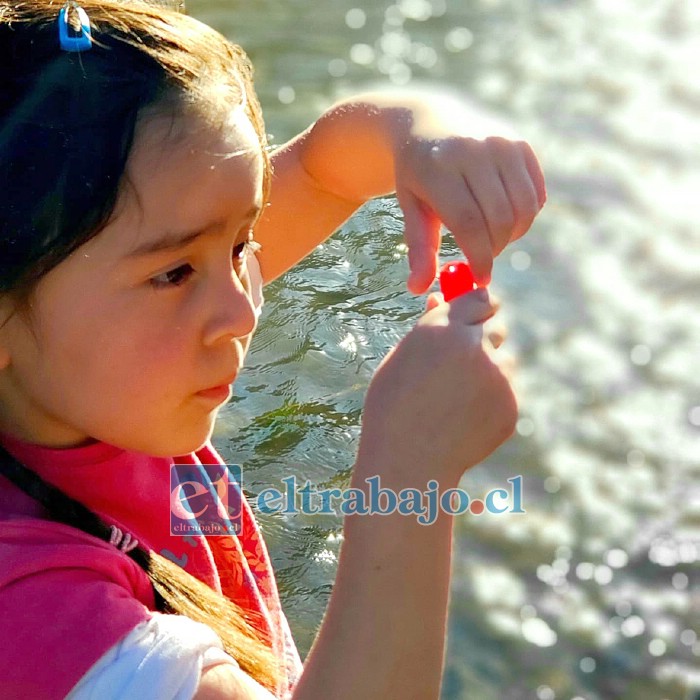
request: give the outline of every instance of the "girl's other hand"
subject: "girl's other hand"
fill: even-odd
[[[428,310],[418,323],[381,363],[369,387],[365,403],[358,464],[379,473],[386,468],[403,475],[406,487],[434,478],[454,485],[466,469],[481,461],[512,434],[517,416],[516,400],[504,370],[499,366],[498,349],[504,337],[504,330],[491,322],[492,328],[484,325],[497,312],[497,305],[483,288],[455,299],[449,304],[443,302],[440,293],[428,297]]]

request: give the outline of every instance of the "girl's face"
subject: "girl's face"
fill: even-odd
[[[54,447],[76,446],[93,439],[158,456],[175,456],[197,450],[210,436],[217,410],[227,400],[227,389],[242,365],[262,302],[260,270],[247,242],[262,203],[262,158],[254,128],[241,109],[233,111],[225,127],[216,132],[187,116],[175,123],[184,133],[175,141],[167,134],[174,124],[167,118],[151,118],[138,132],[127,170],[131,187],[127,187],[108,226],[43,278],[35,292],[31,326],[17,314],[0,330],[0,431],[31,442]]]

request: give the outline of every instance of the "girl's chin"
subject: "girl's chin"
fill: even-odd
[[[207,444],[213,434],[215,414],[211,420],[206,422],[199,430],[182,431],[178,432],[174,431],[169,435],[156,441],[150,440],[141,445],[130,447],[135,451],[144,453],[153,457],[164,458],[174,458],[178,456],[188,455],[197,451]]]
[[[149,416],[139,424],[133,423],[123,426],[117,431],[106,430],[97,437],[101,440],[124,450],[137,452],[158,458],[169,458],[192,454],[208,443],[213,434],[219,407],[213,407],[205,411],[201,411],[201,406],[198,402],[185,404],[169,414],[160,416]]]
[[[184,446],[184,450],[177,453],[181,455],[185,454],[189,454],[197,451],[206,445],[211,439],[213,432],[214,432],[215,422],[219,410],[218,408],[210,413],[210,418],[202,432],[192,436],[192,440],[188,441]],[[170,455],[174,454],[171,450]]]
[[[180,439],[172,442],[169,449],[159,450],[160,454],[152,456],[169,457],[173,457],[192,454],[206,445],[210,440],[213,430],[213,425],[204,435],[196,437],[191,440],[184,441]]]

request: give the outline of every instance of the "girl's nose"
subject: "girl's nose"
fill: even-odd
[[[236,273],[231,270],[228,275],[223,274],[220,281],[210,285],[208,296],[211,312],[204,333],[204,345],[214,345],[222,341],[229,341],[235,338],[244,338],[251,334],[255,329],[259,312],[254,300],[255,294],[243,284]]]

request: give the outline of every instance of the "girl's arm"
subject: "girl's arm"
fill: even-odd
[[[291,700],[438,700],[442,674],[450,574],[452,516],[443,515],[431,526],[419,525],[414,517],[395,515],[354,516],[347,518],[338,571],[329,605],[320,632],[304,665],[304,671]],[[228,664],[213,667],[203,673],[195,700],[273,700],[268,693],[240,670]],[[359,471],[376,474],[374,465],[358,465],[353,486],[359,486]],[[382,486],[392,481],[382,473]],[[393,486],[403,485],[403,480],[393,480]],[[416,483],[422,492],[427,486]]]
[[[398,697],[407,700],[435,700],[439,695],[443,664],[450,570],[452,517],[443,513],[430,525],[420,525],[414,515],[356,515],[346,517],[338,570],[328,608],[292,700],[384,700]],[[351,486],[365,490],[367,477],[381,476],[381,486],[398,492],[411,487],[425,492],[429,479],[437,480],[440,493],[457,485],[464,470],[482,460],[512,433],[518,409],[508,382],[490,356],[490,343],[498,344],[500,338],[484,335],[483,324],[496,310],[484,289],[444,303],[436,295],[429,299],[430,310],[382,362],[369,387],[363,413],[363,429]],[[228,667],[204,674],[197,699],[220,700],[224,697],[261,700],[268,696],[247,689]]]
[[[488,283],[493,259],[511,241],[525,233],[546,199],[543,176],[534,153],[525,142],[487,135],[496,128],[494,124],[455,100],[432,96],[370,94],[343,101],[330,108],[315,124],[273,154],[274,176],[270,203],[256,229],[256,237],[263,245],[261,260],[265,282],[273,280],[309,253],[369,198],[395,191],[405,216],[405,236],[409,249],[409,288],[416,293],[423,293],[435,278],[441,223],[445,224],[470,260],[478,282]]]

